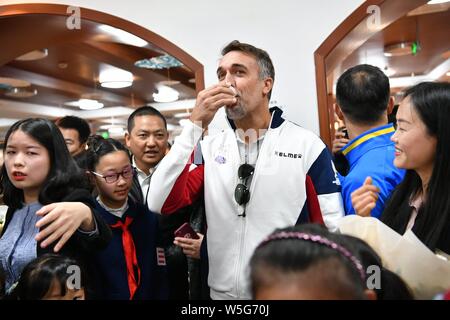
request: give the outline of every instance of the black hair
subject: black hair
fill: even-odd
[[[336,96],[337,102],[342,111],[349,120],[356,123],[369,125],[379,121],[381,116],[387,109],[390,97],[390,86],[388,77],[377,67],[365,64],[361,64],[347,70],[339,77],[336,88]]]
[[[409,98],[412,106],[426,127],[429,134],[437,139],[436,152],[432,174],[428,186],[426,196],[419,210],[413,228],[414,233],[427,247],[433,251],[444,242],[450,221],[450,100],[450,83],[440,82],[424,82],[410,88],[405,92],[405,98]],[[422,182],[418,174],[413,170],[408,170],[403,180],[395,189],[383,212],[381,220],[400,234],[404,233],[412,211],[409,202],[411,198],[422,192]]]
[[[383,267],[382,260],[376,252],[364,241],[358,238],[348,235],[340,235],[332,238],[338,242],[344,240],[350,249],[359,259],[363,265],[364,269],[368,274],[369,267],[374,266],[378,267],[380,272],[379,287],[373,288],[377,296],[377,300],[412,300],[413,296],[410,290],[401,277],[389,270]]]
[[[339,251],[328,246],[314,241],[303,240],[300,238],[291,237],[283,238],[280,237],[275,240],[264,241],[255,251],[250,261],[250,269],[251,289],[254,297],[260,287],[269,281],[267,274],[280,274],[301,272],[313,269],[325,278],[333,278],[333,281],[327,281],[328,286],[327,290],[347,299],[365,299],[365,282],[361,275],[361,271],[349,257],[344,255]],[[314,236],[319,236],[323,239],[329,239],[330,233],[323,226],[310,224],[311,225],[299,225],[276,230],[267,239],[271,239],[283,233],[302,233]],[[347,249],[343,244],[339,244],[342,248]]]
[[[105,139],[99,135],[94,135],[89,138],[87,143],[88,147],[86,153],[86,163],[88,171],[95,171],[95,168],[99,162],[101,157],[115,151],[124,151],[128,155],[129,155],[128,151],[122,143],[117,140],[111,138]]]
[[[271,59],[268,53],[264,50],[256,47],[252,45],[246,43],[242,43],[237,40],[233,40],[223,48],[221,54],[223,56],[232,51],[239,51],[253,56],[256,60],[259,67],[259,77],[261,81],[267,78],[271,78],[274,83],[275,79],[275,72],[273,64]],[[270,100],[271,95],[272,91],[268,92],[268,100]]]
[[[86,142],[91,133],[91,131],[88,123],[83,119],[78,117],[72,116],[66,116],[62,118],[61,118],[56,121],[56,125],[59,127],[67,129],[74,129],[78,132],[79,136],[79,140],[80,144],[82,144]]]
[[[165,129],[167,130],[167,122],[165,118],[160,111],[159,112],[156,108],[149,106],[142,106],[132,112],[128,119],[127,127],[128,133],[132,134],[131,133],[132,129],[133,129],[135,124],[134,120],[136,117],[143,116],[154,116],[158,117],[163,121]]]
[[[87,180],[71,156],[67,148],[61,133],[54,123],[48,120],[39,118],[28,118],[17,122],[12,125],[7,132],[5,138],[5,149],[8,145],[8,141],[11,135],[19,129],[43,146],[48,152],[50,160],[50,168],[49,173],[40,190],[39,197],[39,202],[44,205],[60,201],[71,192],[72,189],[83,187],[87,188]],[[16,188],[12,183],[8,177],[5,164],[2,165],[0,177],[0,194],[3,194],[3,200],[6,205],[13,209],[19,209],[23,206],[24,198],[23,190]]]
[[[66,294],[68,281],[70,277],[76,269],[74,268],[79,268],[80,274],[79,273],[80,288],[74,288],[77,289],[85,288],[85,273],[80,265],[75,259],[58,254],[47,253],[40,256],[26,265],[22,272],[17,285],[12,294],[12,297],[21,300],[41,300],[48,292],[52,285],[53,281],[57,281],[60,287],[60,292],[63,297]]]

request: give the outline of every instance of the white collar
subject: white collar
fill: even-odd
[[[140,175],[146,178],[151,176],[156,169],[159,163],[154,167],[152,168],[150,168],[148,176],[143,170],[142,170],[137,166],[134,155],[132,157],[132,164],[133,166]]]
[[[96,196],[98,197],[96,199],[100,206],[113,215],[117,217],[121,218],[128,209],[129,207],[128,203],[128,199],[126,200],[124,205],[122,207],[118,208],[111,208],[106,205],[101,201],[100,196]]]

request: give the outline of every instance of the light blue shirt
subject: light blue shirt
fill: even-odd
[[[3,235],[0,239],[0,261],[5,273],[5,288],[8,292],[12,285],[19,280],[20,275],[23,269],[26,265],[37,257],[37,244],[35,237],[40,230],[35,226],[41,217],[36,215],[36,212],[43,207],[40,203],[36,202],[20,208],[14,212],[8,227]]]

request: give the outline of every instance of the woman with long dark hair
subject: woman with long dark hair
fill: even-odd
[[[408,170],[404,179],[395,189],[382,215],[381,220],[390,227],[401,234],[411,229],[418,238],[431,250],[441,250],[450,255],[450,83],[424,82],[412,87],[405,92],[405,96],[398,109],[396,133],[392,137],[396,147],[394,165]],[[369,176],[363,186],[352,194],[352,203],[355,210],[360,216],[368,216],[375,205],[378,191],[371,183]]]
[[[23,269],[28,263],[45,252],[54,251],[81,258],[93,251],[103,248],[110,241],[111,231],[101,218],[96,217],[93,209],[95,205],[86,186],[86,179],[70,155],[60,131],[51,121],[45,119],[31,118],[18,121],[10,127],[5,138],[4,161],[0,175],[0,192],[3,196],[4,203],[8,206],[4,227],[0,234],[0,262],[5,272],[6,289],[10,290],[18,280]]]

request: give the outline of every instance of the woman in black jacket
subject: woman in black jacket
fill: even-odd
[[[6,281],[6,291],[10,290],[18,279],[24,266],[39,255],[49,251],[59,252],[83,260],[92,252],[104,248],[111,238],[111,230],[94,211],[94,203],[86,187],[86,179],[71,157],[59,129],[49,120],[33,118],[19,121],[12,125],[5,137],[4,163],[0,176],[0,192],[3,196],[4,203],[9,207],[4,227],[0,234],[0,261],[5,273]]]

